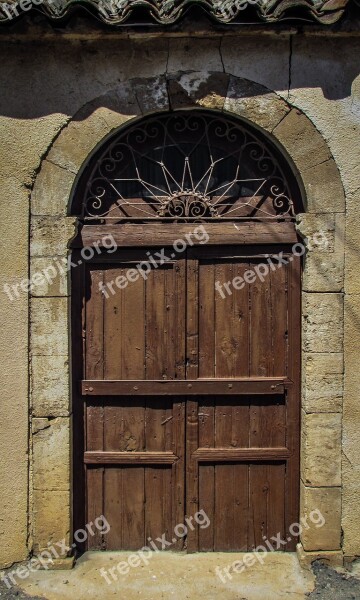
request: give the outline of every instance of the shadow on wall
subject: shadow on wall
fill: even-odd
[[[26,33],[21,44],[4,40],[0,70],[0,115],[21,119],[32,119],[54,114],[73,116],[81,106],[115,88],[118,84],[134,77],[144,78],[169,73],[195,71],[224,72],[252,81],[285,94],[304,88],[320,92],[329,102],[350,97],[354,80],[359,74],[360,39],[353,37],[307,37],[300,35],[279,37],[223,37],[220,44],[220,38],[161,38],[132,41],[121,39],[101,39],[90,41],[83,41],[60,38],[58,42],[26,41]]]

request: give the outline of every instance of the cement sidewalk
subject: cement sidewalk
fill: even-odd
[[[245,567],[241,572],[229,571],[231,580],[223,570],[237,561],[243,561],[244,553],[213,553],[187,554],[166,552],[160,553],[153,553],[147,565],[142,562],[137,566],[130,567],[127,561],[135,553],[123,552],[89,552],[81,557],[72,571],[38,571],[30,574],[28,578],[18,584],[27,594],[43,596],[49,600],[87,600],[120,598],[126,600],[204,600],[280,600],[284,597],[288,600],[303,600],[314,588],[314,575],[309,571],[305,571],[300,568],[296,555],[289,553],[267,553],[262,563],[257,560],[250,566]],[[121,574],[117,567],[118,563],[122,563],[120,568],[125,574]],[[133,558],[134,564],[139,562]],[[113,576],[108,569],[112,569]]]

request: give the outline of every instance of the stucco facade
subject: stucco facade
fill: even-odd
[[[330,240],[326,250],[308,250],[303,277],[301,507],[300,515],[318,507],[326,518],[325,527],[304,532],[299,553],[304,561],[321,553],[337,564],[360,555],[360,504],[358,500],[360,461],[360,424],[358,358],[360,339],[360,270],[358,262],[360,237],[357,203],[359,199],[360,78],[358,68],[360,36],[344,34],[302,34],[293,30],[263,34],[178,33],[159,36],[99,34],[93,37],[74,33],[57,40],[51,32],[35,42],[31,37],[2,36],[0,74],[2,90],[0,122],[1,140],[0,176],[2,188],[1,330],[4,338],[1,347],[1,480],[6,483],[0,490],[0,566],[23,560],[32,552],[64,538],[70,542],[72,494],[71,483],[72,414],[69,372],[69,303],[71,292],[66,272],[51,285],[38,285],[30,295],[23,291],[11,301],[2,285],[12,285],[45,268],[51,260],[67,257],[69,242],[76,232],[76,219],[67,215],[79,172],[89,155],[113,129],[138,116],[180,108],[204,107],[237,115],[264,130],[288,158],[302,189],[306,211],[298,217],[298,230],[304,237],[322,229]]]

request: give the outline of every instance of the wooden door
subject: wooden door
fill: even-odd
[[[86,411],[86,448],[84,459],[87,466],[87,519],[94,520],[98,514],[104,514],[111,525],[110,532],[100,540],[93,537],[89,540],[93,547],[103,546],[109,549],[138,549],[147,544],[147,539],[171,533],[176,525],[184,520],[184,430],[185,424],[183,400],[177,396],[163,397],[153,393],[151,381],[185,379],[185,259],[154,265],[146,279],[133,269],[137,281],[129,281],[125,278],[139,261],[148,259],[144,252],[133,251],[123,252],[109,264],[93,264],[88,266],[87,281],[85,370],[86,380],[132,381],[127,390],[121,389],[119,395],[110,386],[94,396],[87,396]],[[150,381],[150,394],[146,396],[139,386],[140,381]],[[96,385],[85,385],[84,392],[91,394]]]
[[[236,290],[232,282],[279,252],[291,259],[289,247],[218,246],[194,248],[164,263],[155,260],[147,277],[128,274],[142,260],[148,260],[149,254],[135,249],[120,250],[105,262],[96,261],[85,266],[84,355],[82,390],[85,428],[84,447],[86,518],[88,523],[103,513],[112,527],[106,536],[89,537],[89,547],[96,548],[136,550],[163,535],[172,542],[171,549],[204,550],[247,550],[280,533],[282,538],[298,514],[299,353],[300,283],[299,258],[270,269],[266,278],[246,283]],[[203,509],[211,521],[208,527],[189,528],[187,537],[174,537],[174,527]],[[220,293],[216,283],[229,283],[230,293]],[[286,549],[293,550],[296,540],[291,540]]]
[[[193,379],[226,382],[222,395],[201,395],[187,400],[187,486],[188,512],[192,513],[201,507],[210,519],[211,527],[189,532],[189,548],[224,551],[253,549],[265,541],[280,533],[283,540],[290,525],[298,519],[299,403],[300,262],[285,248],[224,248],[192,249],[188,255],[188,352],[191,357],[187,375]],[[256,274],[258,265],[268,265],[268,274],[260,279]],[[286,550],[295,550],[296,539],[291,538]],[[283,252],[282,257],[288,264],[280,263],[276,257],[278,252]]]

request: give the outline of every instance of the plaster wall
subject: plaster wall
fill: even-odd
[[[264,94],[259,125],[270,131],[276,128],[278,143],[293,136],[292,147],[307,182],[306,191],[312,202],[299,227],[306,233],[325,227],[334,240],[331,255],[318,256],[315,262],[309,259],[304,275],[304,303],[309,335],[304,333],[303,449],[311,444],[313,455],[303,453],[302,474],[302,507],[333,504],[328,516],[331,522],[319,549],[311,535],[303,540],[304,550],[338,552],[342,543],[345,557],[360,555],[360,504],[358,500],[358,482],[360,467],[360,425],[358,359],[360,336],[360,271],[358,263],[360,236],[357,214],[360,167],[359,139],[360,125],[360,80],[358,68],[360,37],[323,37],[285,34],[250,37],[169,37],[81,42],[77,40],[10,43],[0,44],[0,88],[6,91],[0,97],[0,156],[2,255],[0,271],[2,342],[0,349],[1,376],[0,397],[2,431],[0,441],[2,486],[0,492],[0,567],[23,559],[32,551],[70,535],[70,428],[71,412],[68,381],[67,310],[69,288],[65,275],[49,287],[37,287],[30,300],[31,340],[29,349],[28,296],[23,290],[12,302],[3,291],[3,283],[12,284],[30,276],[29,233],[31,224],[31,269],[40,270],[50,257],[66,255],[66,245],[74,230],[73,218],[65,218],[71,185],[88,152],[112,129],[136,114],[166,107],[167,99],[161,79],[154,82],[152,98],[141,84],[127,88],[122,83],[134,78],[149,78],[196,70],[226,73],[263,85],[304,113],[325,142],[312,147],[312,133],[300,132],[295,110],[293,122],[286,107],[281,115]],[[199,78],[185,73],[181,84],[196,94]],[[207,107],[221,108],[221,91],[206,99]],[[245,117],[259,119],[245,99],[241,106]],[[328,455],[322,474],[317,471],[316,456]],[[119,94],[126,94],[126,109],[118,111]],[[314,316],[325,306],[320,323]],[[331,157],[335,159],[340,174],[335,173]],[[326,436],[318,437],[319,423]],[[62,146],[53,142],[62,135]],[[347,212],[342,205],[344,188]],[[232,111],[230,95],[226,109]],[[344,363],[345,367],[345,390],[343,395]],[[28,350],[32,358],[30,374]],[[344,319],[345,337],[341,334]]]

